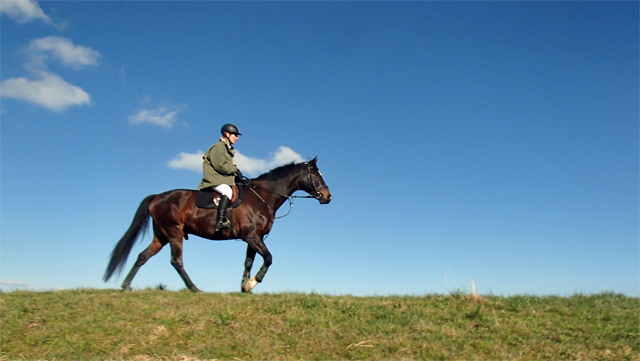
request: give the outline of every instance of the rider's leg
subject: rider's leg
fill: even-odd
[[[231,224],[228,219],[225,218],[227,208],[232,197],[232,191],[231,187],[225,184],[217,186],[213,188],[216,192],[220,193],[221,195],[220,201],[218,205],[218,209],[215,233],[225,228],[231,228]]]

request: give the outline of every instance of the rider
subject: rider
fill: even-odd
[[[221,129],[222,136],[219,141],[211,146],[203,156],[203,178],[197,188],[201,190],[209,188],[221,194],[218,209],[215,232],[217,232],[224,228],[231,228],[231,223],[225,217],[226,211],[232,196],[232,191],[231,187],[235,182],[234,175],[242,179],[242,174],[235,164],[234,156],[235,151],[233,146],[241,134],[237,126],[233,124],[224,124]]]

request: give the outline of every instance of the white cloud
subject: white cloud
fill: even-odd
[[[176,123],[179,110],[174,108],[169,109],[168,107],[164,106],[160,106],[155,109],[150,110],[146,109],[141,110],[136,114],[129,117],[130,123],[135,125],[139,124],[148,123],[168,128],[170,128]]]
[[[4,292],[5,290],[10,292],[19,289],[26,291],[57,291],[64,290],[63,288],[51,287],[35,287],[28,284],[22,281],[12,281],[0,280],[0,290]]]
[[[271,157],[267,160],[250,157],[245,156],[236,150],[235,158],[237,166],[245,175],[252,176],[256,176],[279,166],[292,162],[301,162],[304,160],[302,156],[286,146],[280,146],[275,153],[271,153]],[[202,172],[202,151],[198,151],[194,154],[188,153],[181,153],[168,163],[168,166],[175,169],[186,169],[198,172]]]
[[[19,23],[26,23],[36,19],[43,20],[46,24],[51,24],[51,20],[43,11],[40,7],[37,2],[30,0],[2,0],[0,3],[0,12],[5,14]]]
[[[27,284],[25,282],[21,281],[12,281],[0,280],[0,285],[5,285],[22,286],[27,286]]]
[[[43,38],[32,40],[29,47],[29,51],[34,59],[42,59],[41,55],[49,53],[55,58],[59,59],[65,66],[69,66],[75,69],[79,69],[85,66],[94,65],[98,65],[98,60],[100,53],[88,47],[78,45],[74,45],[70,39],[56,36],[49,36]]]
[[[57,75],[48,71],[47,62],[50,56],[59,59],[63,65],[78,69],[84,66],[97,65],[97,60],[100,55],[97,51],[87,47],[74,45],[71,40],[60,37],[51,36],[33,40],[28,49],[29,59],[25,66],[32,76],[32,80],[25,77],[5,79],[1,84],[1,96],[18,100],[23,100],[56,111],[60,111],[70,106],[89,104],[92,97],[80,87],[70,84]]]
[[[243,154],[236,152],[235,158],[237,166],[242,172],[253,176],[261,174],[274,168],[294,161],[299,162],[303,161],[303,157],[291,149],[285,146],[280,146],[276,152],[271,154],[271,159],[266,160],[244,156]]]
[[[70,84],[65,81],[58,75],[46,72],[39,72],[40,79],[36,80],[30,80],[26,78],[12,78],[2,81],[0,90],[1,96],[14,99],[27,101],[44,107],[54,111],[60,111],[70,106],[75,105],[90,104],[91,96],[79,87]]]
[[[202,157],[204,153],[199,150],[195,154],[185,153],[181,153],[168,163],[168,167],[176,169],[185,169],[200,172],[202,171],[202,164],[203,160]]]

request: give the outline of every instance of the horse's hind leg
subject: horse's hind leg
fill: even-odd
[[[183,245],[181,236],[173,238],[175,239],[170,242],[171,252],[172,254],[171,259],[171,263],[178,273],[184,282],[188,289],[194,292],[203,292],[197,288],[193,282],[192,282],[184,269],[182,256],[183,250]]]
[[[145,264],[148,260],[150,258],[161,250],[166,243],[161,243],[159,239],[155,235],[151,243],[145,250],[140,253],[136,262],[131,270],[123,282],[121,287],[125,291],[129,291],[131,290],[130,286],[133,279],[140,267]]]

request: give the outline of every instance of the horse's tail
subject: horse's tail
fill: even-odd
[[[143,200],[136,212],[132,223],[127,231],[114,248],[111,254],[111,258],[103,278],[106,283],[116,271],[120,273],[125,264],[131,250],[138,239],[145,233],[147,228],[148,228],[150,215],[149,210],[149,206],[152,200],[157,195],[150,195]]]

